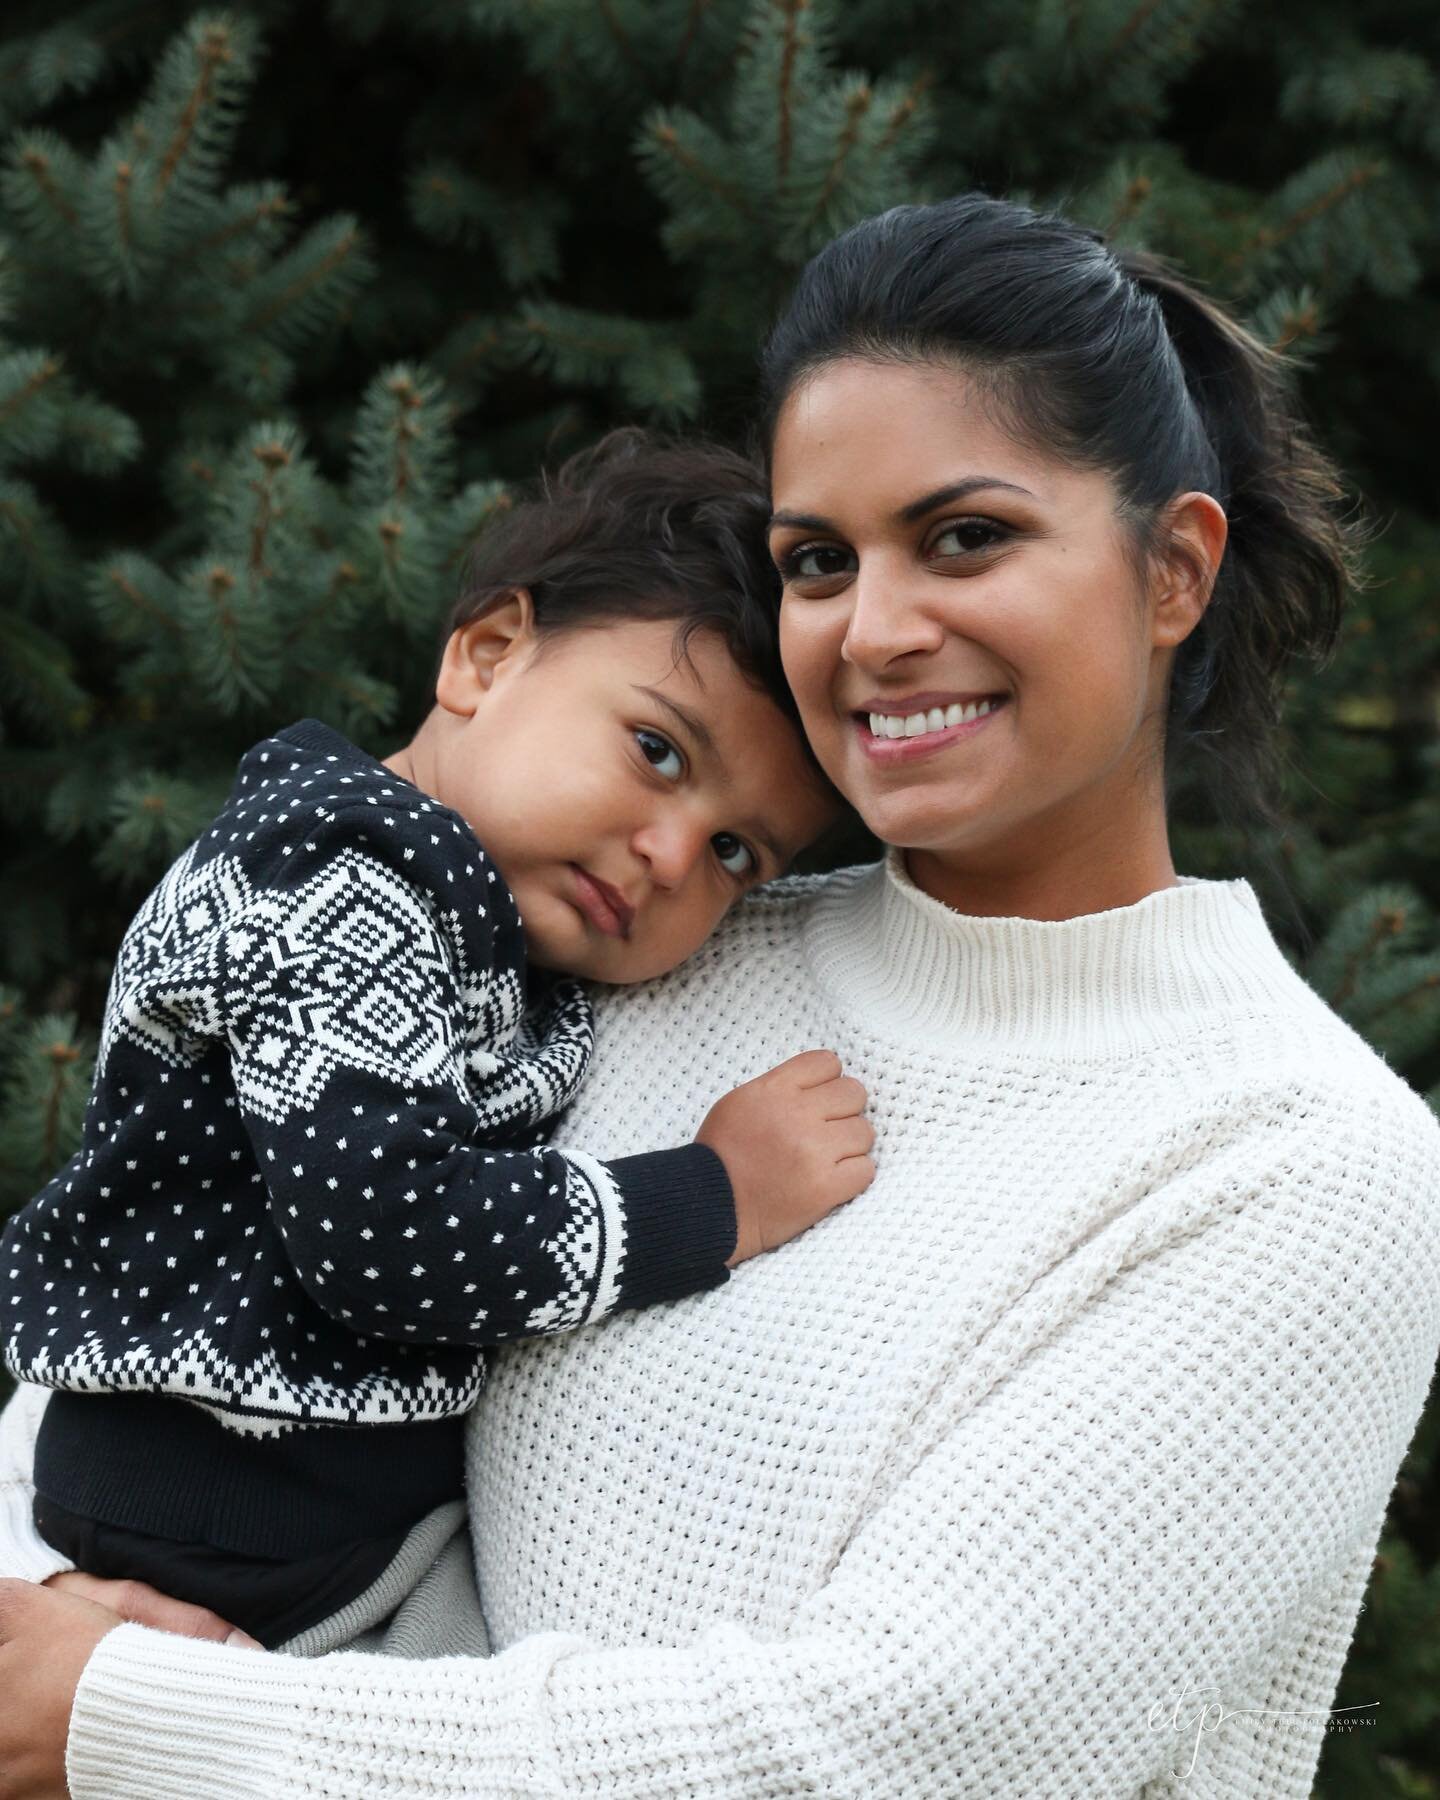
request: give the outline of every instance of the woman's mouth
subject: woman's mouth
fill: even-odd
[[[628,939],[635,911],[617,890],[576,864],[570,864],[575,880],[574,903],[593,926],[607,936]]]
[[[1009,702],[1009,694],[996,694],[946,702],[942,697],[924,695],[888,704],[884,709],[864,709],[853,714],[857,734],[865,754],[880,763],[911,760],[977,734]]]

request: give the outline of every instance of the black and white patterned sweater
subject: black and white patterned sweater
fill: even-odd
[[[93,1091],[77,1156],[8,1225],[0,1242],[0,1323],[13,1376],[79,1394],[159,1394],[200,1404],[233,1432],[272,1437],[298,1426],[407,1424],[455,1416],[471,1406],[484,1380],[483,1345],[583,1326],[616,1310],[674,1298],[723,1282],[735,1238],[733,1199],[720,1159],[696,1145],[608,1162],[543,1148],[544,1128],[576,1093],[594,1045],[589,1006],[577,983],[559,982],[529,1011],[522,925],[509,889],[464,821],[322,725],[306,720],[253,748],[219,817],[156,887],[125,935],[109,994]]]

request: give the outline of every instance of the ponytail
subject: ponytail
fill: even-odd
[[[1215,456],[1230,533],[1211,599],[1200,622],[1176,653],[1167,718],[1167,744],[1173,753],[1189,746],[1216,766],[1211,784],[1233,807],[1237,785],[1244,808],[1271,825],[1280,823],[1275,808],[1281,699],[1285,673],[1297,658],[1322,663],[1334,652],[1347,595],[1355,580],[1354,532],[1343,515],[1344,490],[1334,467],[1314,444],[1290,399],[1285,361],[1155,255],[1123,249],[1115,259],[1127,278],[1158,305],[1192,400]]]

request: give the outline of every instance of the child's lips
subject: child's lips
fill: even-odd
[[[628,940],[635,911],[618,891],[577,864],[571,864],[575,877],[576,903],[593,926],[606,935]]]

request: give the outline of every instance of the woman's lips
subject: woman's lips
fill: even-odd
[[[854,719],[853,723],[862,748],[870,760],[881,765],[912,761],[934,753],[958,741],[975,735],[989,725],[1009,705],[1009,697],[993,696],[989,713],[934,732],[928,732],[912,738],[877,738],[869,731],[868,714]]]
[[[571,864],[575,879],[575,903],[593,926],[606,935],[624,939],[629,937],[634,910],[614,888],[595,877],[579,865]]]

